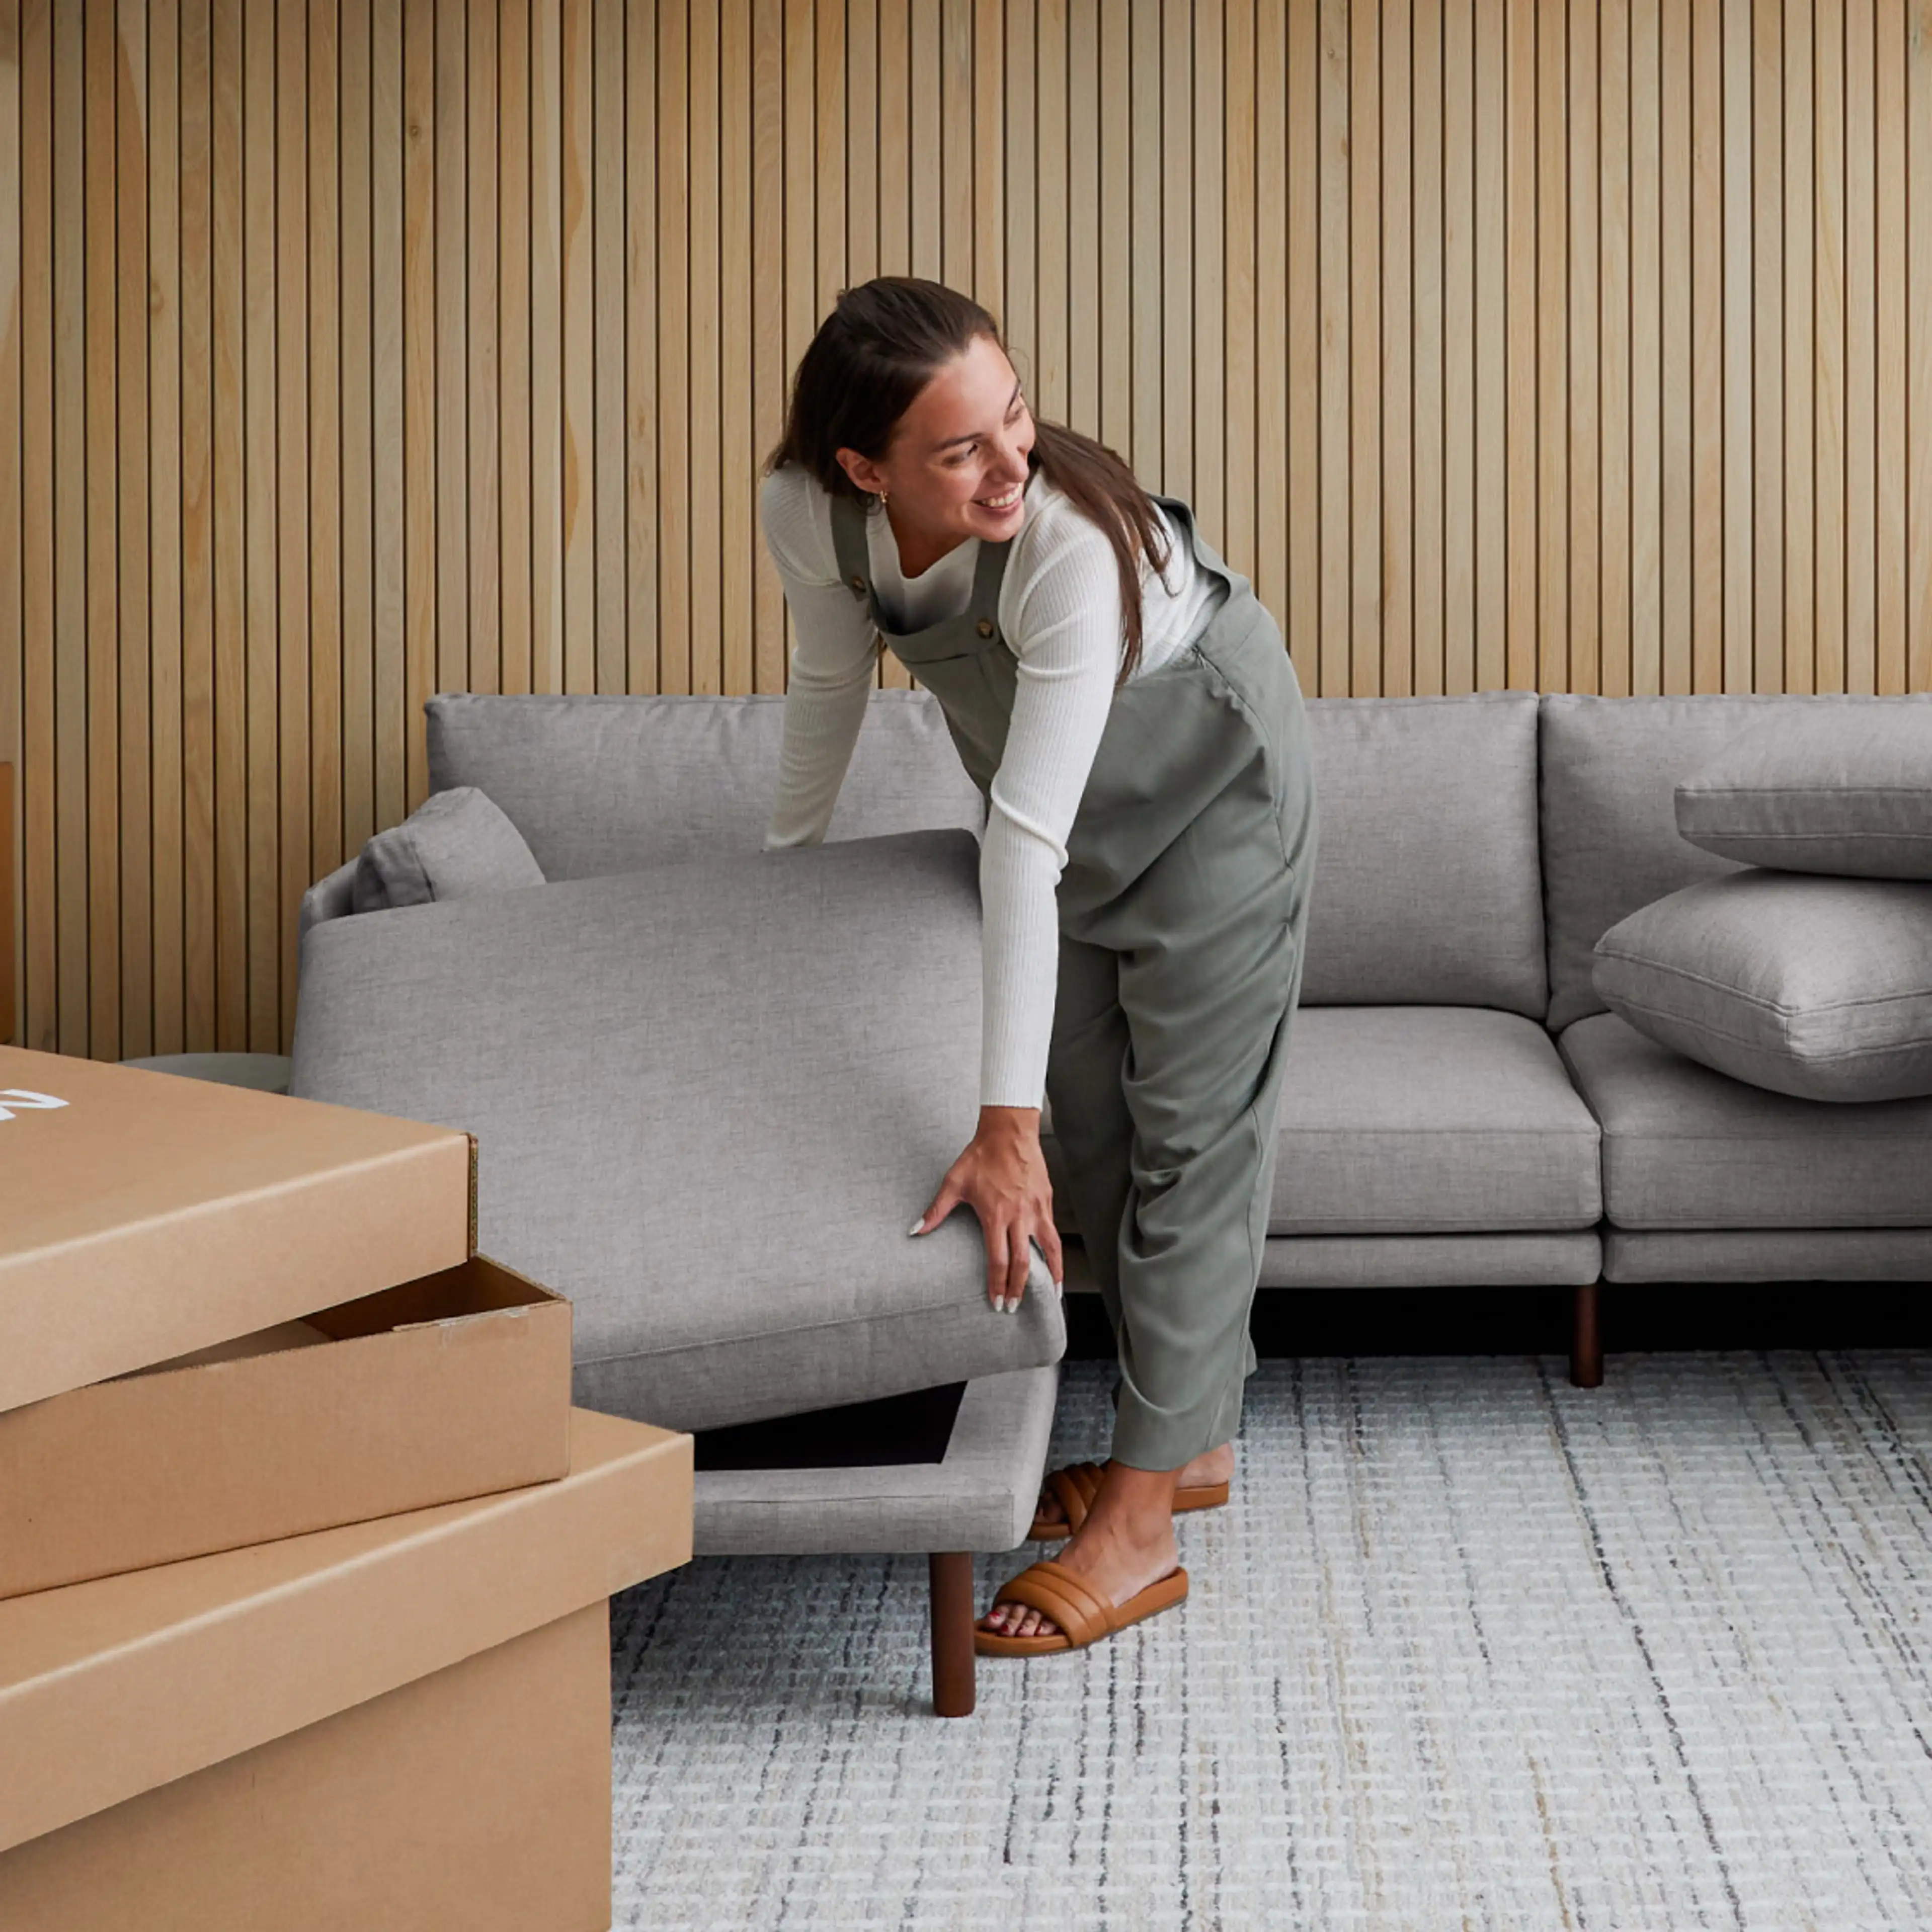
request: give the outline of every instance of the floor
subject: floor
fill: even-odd
[[[1024,1662],[981,1660],[978,1712],[956,1723],[930,1716],[922,1558],[704,1558],[620,1596],[612,1606],[617,1927],[1269,1928],[1922,1928],[1932,1924],[1932,1352],[1622,1355],[1599,1390],[1571,1388],[1560,1357],[1267,1360],[1250,1384],[1234,1502],[1178,1523],[1189,1602],[1085,1653]],[[1104,1452],[1107,1368],[1066,1364],[1055,1457]],[[980,1560],[980,1600],[1028,1557],[1024,1550]]]

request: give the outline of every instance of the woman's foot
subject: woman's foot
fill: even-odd
[[[1054,1558],[1108,1601],[1118,1606],[1176,1569],[1178,1560],[1172,1527],[1172,1496],[1176,1472],[1146,1472],[1110,1461],[1106,1479],[1084,1523]],[[981,1621],[981,1628],[995,1634],[1015,1637],[1052,1635],[1059,1628],[1049,1616],[1026,1605],[997,1603]]]
[[[1195,1457],[1182,1468],[1177,1479],[1177,1486],[1210,1486],[1231,1480],[1234,1468],[1233,1448],[1230,1442]],[[1036,1511],[1037,1520],[1064,1524],[1068,1519],[1058,1498],[1049,1487],[1043,1486]]]

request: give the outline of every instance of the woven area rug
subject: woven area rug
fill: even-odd
[[[620,1927],[1272,1928],[1918,1928],[1932,1924],[1932,1354],[1612,1356],[1604,1388],[1576,1390],[1556,1358],[1266,1361],[1251,1382],[1232,1505],[1178,1520],[1189,1601],[1077,1656],[980,1662],[979,1711],[964,1721],[930,1716],[922,1558],[700,1558],[613,1604],[616,1925]],[[1066,1366],[1054,1460],[1106,1452],[1107,1367]],[[1036,1548],[980,1561],[979,1601],[1028,1558]]]

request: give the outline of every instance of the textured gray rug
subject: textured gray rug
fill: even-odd
[[[1575,1390],[1556,1359],[1266,1362],[1250,1385],[1234,1503],[1178,1524],[1189,1602],[1076,1657],[981,1662],[978,1714],[951,1724],[929,1716],[922,1558],[706,1558],[620,1597],[613,1606],[617,1926],[632,1928],[846,1927],[1691,1928],[1922,1928],[1932,1924],[1932,1355],[1612,1357],[1605,1388]],[[1068,1366],[1054,1455],[1104,1453],[1106,1370]],[[980,1602],[997,1582],[1037,1549],[981,1562]]]

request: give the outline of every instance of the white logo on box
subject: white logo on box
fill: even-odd
[[[63,1108],[68,1104],[64,1099],[24,1089],[0,1089],[0,1122],[13,1118],[15,1111],[40,1110]]]

